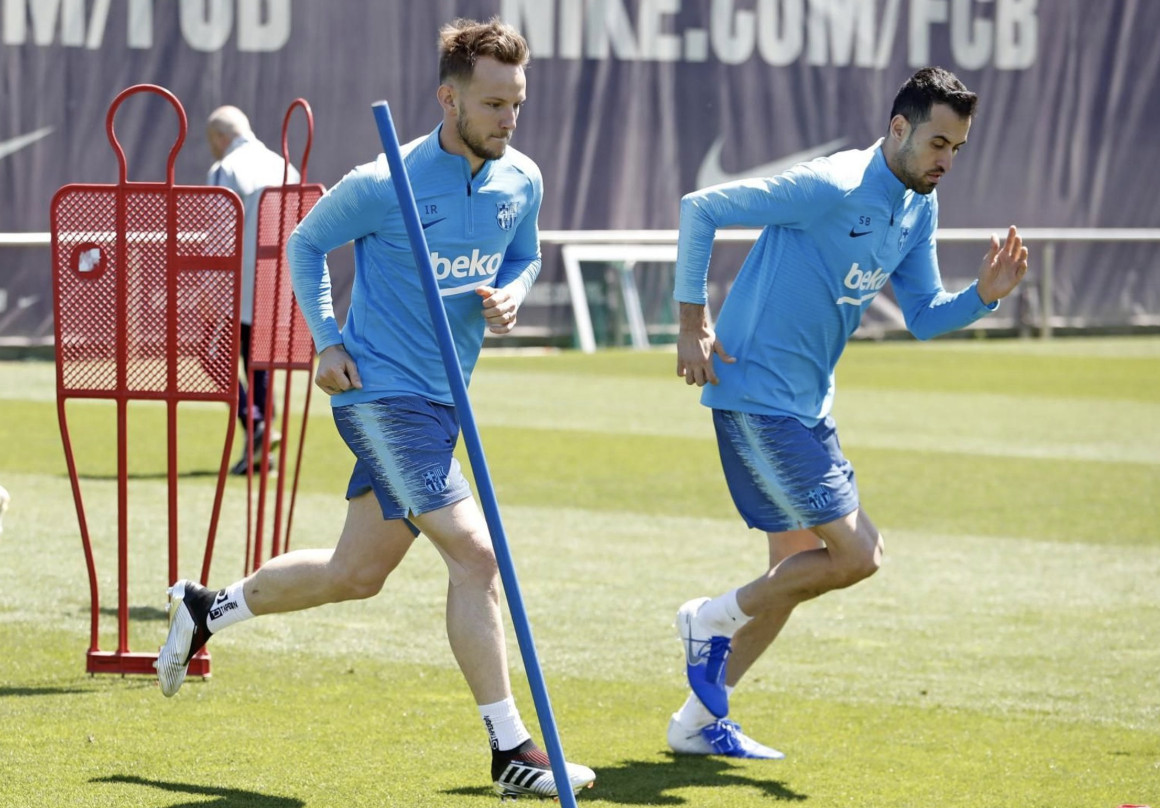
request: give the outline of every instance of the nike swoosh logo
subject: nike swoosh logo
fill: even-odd
[[[425,230],[437,224],[446,220],[446,217],[442,217],[428,222],[422,223],[422,229]]]
[[[53,131],[54,127],[49,126],[24,135],[19,136],[0,142],[0,160],[18,151],[45,137]]]
[[[847,142],[844,138],[838,139],[788,155],[773,161],[737,172],[726,171],[721,164],[721,156],[724,140],[723,135],[713,143],[702,161],[697,174],[697,187],[702,188],[737,180],[774,176],[799,163],[835,152]]]
[[[856,238],[870,234],[870,233],[874,231],[869,230],[860,232],[857,231],[852,228],[848,235],[852,238]]]
[[[845,304],[857,306],[861,306],[865,302],[873,299],[877,296],[878,292],[873,292],[873,293],[857,298],[855,298],[844,296],[837,299],[836,304],[841,305]]]

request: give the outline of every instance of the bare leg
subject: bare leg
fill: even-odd
[[[732,652],[727,663],[726,684],[731,687],[736,685],[753,664],[776,638],[788,620],[793,609],[789,607],[773,607],[753,616],[752,620],[739,630],[732,639]],[[785,559],[797,553],[822,548],[822,543],[810,529],[767,534],[769,549],[769,571],[773,570]]]
[[[734,686],[776,638],[798,604],[831,590],[849,586],[874,573],[880,564],[883,548],[881,536],[866,514],[859,509],[837,520],[808,530],[768,534],[770,545],[770,567],[767,573],[738,590],[737,601],[743,612],[754,618],[734,635],[731,655],[727,664],[726,685]]]
[[[481,705],[499,702],[511,696],[505,640],[500,607],[498,568],[485,522],[474,500],[470,498],[413,519],[440,551],[448,568],[449,578],[446,616],[448,637],[452,650],[477,703]]]
[[[864,512],[858,509],[838,519],[811,529],[826,546],[791,555],[766,573],[738,590],[738,605],[747,615],[756,615],[771,609],[788,614],[798,604],[832,590],[848,587],[874,573],[880,564],[883,548],[881,535]]]
[[[293,611],[339,601],[371,597],[381,590],[387,576],[401,561],[413,543],[414,536],[403,520],[384,520],[379,504],[371,491],[350,501],[345,524],[337,546],[333,549],[302,549],[279,555],[267,562],[245,581],[243,590],[247,604],[254,615]]]

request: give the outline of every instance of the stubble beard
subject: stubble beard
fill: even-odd
[[[497,149],[487,147],[485,140],[472,133],[466,123],[465,118],[461,116],[456,120],[456,131],[461,140],[474,155],[484,160],[491,160],[498,159],[503,156],[506,150],[506,143]]]
[[[913,166],[915,156],[913,147],[908,136],[907,140],[900,148],[897,154],[897,158],[902,171],[904,184],[910,189],[921,195],[928,195],[934,191],[937,186],[928,181],[925,174],[915,170]]]

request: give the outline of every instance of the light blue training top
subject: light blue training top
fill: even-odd
[[[811,428],[830,413],[834,394],[834,368],[865,310],[889,279],[910,331],[922,340],[968,325],[999,305],[984,306],[974,284],[953,295],[943,288],[937,262],[935,234],[938,211],[936,191],[924,196],[907,189],[888,167],[879,142],[867,149],[845,151],[797,165],[776,177],[727,183],[685,195],[681,201],[675,296],[676,301],[706,304],[709,261],[716,229],[729,226],[764,227],[743,264],[717,318],[716,333],[725,351],[738,359],[733,365],[713,359],[719,385],[705,385],[701,403],[712,408],[795,417]]]
[[[454,404],[449,383],[385,156],[356,168],[326,193],[292,233],[287,248],[294,292],[319,352],[341,342],[356,364],[364,387],[332,396],[332,405],[339,406],[394,395],[415,394],[443,404]],[[533,160],[509,147],[502,158],[486,161],[473,177],[466,157],[445,152],[439,144],[439,129],[403,147],[404,159],[464,376],[469,381],[481,349],[485,328],[478,286],[507,287],[521,302],[538,275],[541,267],[537,219],[542,197],[542,177]],[[334,314],[326,253],[354,240],[355,273],[347,318],[340,333]]]

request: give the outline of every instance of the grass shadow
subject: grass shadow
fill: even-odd
[[[0,698],[13,697],[46,696],[83,694],[91,692],[87,689],[74,687],[44,686],[40,687],[32,686],[9,686],[0,688]]]
[[[129,606],[129,620],[152,621],[168,621],[168,613],[165,609],[149,606]],[[119,610],[114,607],[103,607],[99,610],[102,615],[115,616],[119,615]]]
[[[626,761],[614,767],[599,767],[594,788],[591,792],[581,792],[604,802],[632,806],[684,805],[692,803],[686,797],[666,793],[676,789],[695,787],[740,787],[759,790],[765,799],[799,803],[808,799],[808,795],[795,791],[782,781],[753,775],[755,767],[738,765],[718,757],[684,756],[670,755],[666,761]],[[443,790],[445,794],[461,796],[486,796],[494,793],[487,787],[465,787]],[[777,764],[766,762],[758,765],[769,766],[771,773]]]
[[[219,475],[217,470],[196,469],[180,471],[177,475],[179,479],[208,478],[216,479]],[[155,472],[131,472],[125,476],[130,480],[165,480],[169,477],[167,471],[162,470]],[[103,481],[116,481],[120,479],[118,473],[79,472],[77,476],[80,480]],[[69,474],[62,474],[61,478],[68,479]]]
[[[627,805],[681,805],[690,803],[686,798],[666,793],[675,789],[701,786],[714,788],[737,787],[757,789],[767,799],[794,802],[808,800],[808,795],[794,791],[782,781],[755,775],[758,767],[734,763],[720,757],[698,756],[680,756],[670,754],[665,761],[626,761],[615,767],[602,767],[598,773],[597,782],[601,788],[600,799],[611,803]],[[756,764],[772,774],[777,768],[776,761]]]
[[[219,788],[202,785],[161,781],[126,775],[114,775],[89,780],[93,783],[113,783],[145,786],[181,794],[195,795],[196,799],[173,804],[170,808],[301,808],[306,803],[296,798],[281,797],[238,789]],[[205,798],[216,798],[211,801]]]

